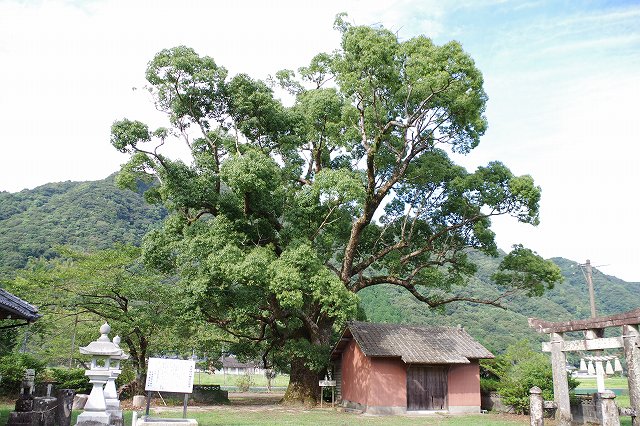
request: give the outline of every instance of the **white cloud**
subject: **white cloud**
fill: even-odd
[[[53,181],[100,179],[113,172],[126,158],[109,145],[109,127],[114,120],[126,117],[148,121],[153,127],[163,123],[144,92],[131,87],[143,87],[145,65],[159,49],[185,44],[214,59],[233,73],[244,72],[261,79],[281,68],[299,68],[317,52],[337,49],[340,35],[331,28],[336,14],[345,10],[354,24],[382,24],[406,39],[422,32],[439,40],[460,39],[485,73],[490,128],[478,149],[462,162],[471,168],[499,158],[519,174],[531,174],[542,187],[541,226],[535,228],[501,220],[495,223],[501,247],[521,241],[546,256],[562,256],[582,261],[589,257],[596,264],[611,263],[608,271],[627,279],[639,281],[636,219],[640,131],[635,107],[640,96],[640,7],[607,7],[567,9],[554,18],[555,1],[515,2],[494,1],[470,2],[398,0],[301,2],[292,0],[215,2],[162,0],[152,1],[105,0],[83,1],[46,0],[31,2],[0,0],[0,78],[3,90],[0,99],[0,190],[16,191]]]

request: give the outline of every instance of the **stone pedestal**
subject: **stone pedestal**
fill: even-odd
[[[54,426],[56,417],[57,398],[53,397],[34,397],[34,412],[38,413],[40,420],[39,425],[48,426]]]
[[[11,412],[7,422],[7,426],[29,426],[38,425],[37,420],[33,411],[28,412]]]
[[[22,382],[21,389],[21,393],[15,405],[15,411],[10,413],[6,426],[54,426],[56,414],[57,399],[49,396],[45,397],[33,397],[35,375],[33,370],[28,369]]]
[[[123,411],[118,409],[119,410],[107,410],[107,412],[110,416],[110,426],[124,426],[124,418]]]
[[[28,412],[33,410],[33,402],[34,398],[31,394],[27,395],[23,394],[19,396],[20,397],[16,400],[15,407],[15,412]]]
[[[144,395],[134,395],[132,401],[132,405],[135,410],[135,408],[139,409],[144,408],[146,405],[146,396]]]
[[[108,375],[110,374],[108,370],[101,370],[93,369],[84,373],[90,378],[90,382],[93,386],[84,408],[86,410],[78,416],[76,426],[86,426],[109,425],[111,416],[106,411],[106,405],[104,396],[103,387],[107,381]]]
[[[601,426],[620,426],[619,413],[618,408],[615,403],[615,394],[611,391],[607,391],[599,393],[601,418]]]
[[[28,411],[19,411],[11,412],[7,422],[7,426],[54,426],[55,424],[57,399],[53,397],[34,397],[31,401],[31,409]],[[21,408],[27,407],[25,404],[15,404]],[[22,402],[26,401],[24,398]]]

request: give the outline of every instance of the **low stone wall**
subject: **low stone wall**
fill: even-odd
[[[500,412],[509,413],[513,413],[515,412],[512,406],[504,404],[501,399],[500,395],[496,392],[491,392],[487,393],[481,393],[481,409],[483,410]]]
[[[197,403],[229,403],[228,395],[228,391],[222,390],[219,385],[194,385],[192,394],[190,395],[189,399]],[[162,392],[163,399],[164,398],[183,400],[185,394],[169,392]]]
[[[213,385],[209,386],[201,385],[195,385],[191,397],[195,402],[202,403],[229,403],[228,395],[228,391],[222,390],[219,385]]]
[[[592,396],[580,396],[577,401],[571,401],[571,412],[574,424],[589,425],[598,425],[600,424],[598,408]]]

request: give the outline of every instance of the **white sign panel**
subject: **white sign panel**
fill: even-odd
[[[183,360],[156,358],[149,358],[147,376],[145,387],[145,391],[150,391],[186,393],[192,393],[195,368],[195,361],[191,360]]]

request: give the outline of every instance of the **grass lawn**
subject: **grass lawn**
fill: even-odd
[[[457,416],[441,415],[417,416],[376,416],[362,415],[327,409],[314,409],[306,410],[281,407],[274,409],[251,410],[232,408],[230,409],[201,412],[191,410],[187,417],[196,419],[201,426],[226,425],[254,425],[258,426],[295,425],[352,426],[358,425],[387,426],[448,425],[471,426],[479,425],[486,426],[500,426],[529,425],[529,417],[523,416],[492,414]],[[181,412],[165,412],[160,415],[164,417],[181,417]]]
[[[626,377],[613,377],[605,379],[605,386],[609,389],[628,389],[628,382]],[[580,383],[578,389],[582,388],[593,389],[597,388],[596,380],[595,378],[591,379],[580,378],[578,379]]]
[[[383,426],[416,426],[421,425],[455,426],[504,426],[529,425],[529,417],[523,416],[492,414],[457,416],[438,415],[424,416],[371,416],[348,413],[330,409],[313,409],[291,408],[276,406],[264,406],[257,408],[237,406],[225,406],[223,407],[190,407],[188,417],[196,419],[200,426],[226,425],[231,426],[250,425],[263,426],[296,425],[356,426],[360,425]],[[161,413],[152,411],[152,415],[165,418],[174,417],[181,417],[181,408],[163,409]],[[7,403],[1,403],[0,408],[0,425],[6,424],[9,412],[14,408]],[[132,412],[125,410],[125,426],[131,425]],[[71,424],[75,424],[78,412],[75,412]]]
[[[628,382],[626,377],[613,377],[605,379],[605,388],[612,390],[624,390],[625,394],[616,396],[615,400],[617,405],[621,407],[630,407],[630,402],[628,392]],[[580,383],[576,389],[579,394],[581,389],[586,389],[595,391],[597,388],[596,379],[586,379],[582,378],[584,379],[579,379]]]
[[[212,374],[204,372],[196,372],[194,379],[194,385],[209,385],[232,386],[236,386],[238,378],[244,378],[244,375],[234,375]],[[289,375],[277,375],[272,381],[272,386],[277,387],[284,387],[288,386],[289,380]],[[266,377],[263,375],[251,375],[252,387],[266,387],[267,383]]]

